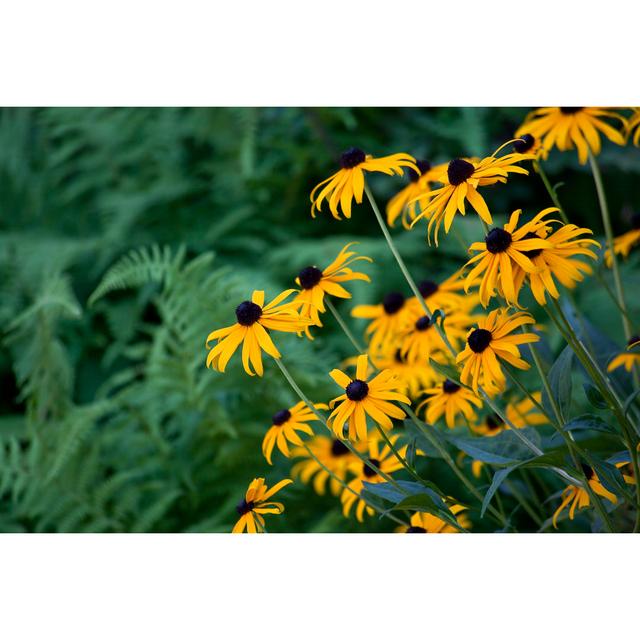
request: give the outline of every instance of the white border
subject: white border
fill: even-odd
[[[306,534],[249,536],[215,535],[8,535],[0,538],[1,587],[0,636],[9,640],[52,638],[91,640],[232,638],[299,639],[304,638],[346,638],[352,630],[365,639],[429,637],[510,639],[634,637],[638,576],[640,572],[639,537],[630,535],[589,535],[499,534],[408,536],[399,534],[341,535]]]

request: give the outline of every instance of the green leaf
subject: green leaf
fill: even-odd
[[[496,471],[493,476],[492,482],[483,499],[481,510],[481,517],[484,517],[485,512],[499,487],[509,474],[516,469],[520,465],[515,465],[503,468]]]
[[[557,405],[564,421],[568,416],[570,411],[572,387],[572,382],[571,373],[573,357],[573,350],[567,345],[555,361],[548,374],[549,385],[553,399]],[[554,415],[551,401],[545,389],[543,390],[542,397],[542,402],[545,409],[549,415]]]
[[[564,425],[562,429],[568,432],[585,431],[596,431],[606,433],[616,433],[614,426],[606,422],[599,417],[593,414],[584,414],[571,420]],[[561,437],[559,433],[556,433],[552,436],[551,441],[557,440]]]
[[[415,438],[417,446],[428,458],[443,458],[442,454],[437,449],[413,422],[406,422],[408,432]],[[433,435],[434,439],[437,439],[443,449],[447,449],[447,444],[438,430],[426,424],[426,429],[431,429],[430,433]]]
[[[600,409],[604,409],[609,408],[607,404],[599,390],[596,389],[591,383],[585,382],[583,386],[586,397],[589,403],[595,408]]]
[[[504,430],[493,438],[479,437],[475,438],[448,436],[448,440],[456,447],[475,459],[489,464],[508,465],[532,459],[534,455],[530,449],[526,446],[512,430]],[[540,437],[535,429],[528,428],[520,431],[534,444],[539,447],[541,441]]]

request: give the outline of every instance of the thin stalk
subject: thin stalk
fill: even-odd
[[[569,221],[568,218],[560,202],[556,192],[550,183],[541,163],[537,161],[534,161],[534,168],[540,176],[546,189],[550,196],[554,204],[558,208],[561,217],[564,223],[568,225]]]
[[[624,297],[624,292],[620,275],[617,258],[614,249],[613,234],[608,206],[601,175],[600,170],[594,155],[589,149],[588,153],[589,161],[595,184],[604,228],[607,242],[611,254],[614,283],[619,305],[625,311],[622,316],[624,330],[627,342],[631,338],[632,334],[632,328],[626,313],[626,305]]]
[[[324,301],[326,306],[330,311],[349,340],[358,353],[364,353],[364,348],[355,337],[344,320],[331,301],[327,296]]]
[[[381,436],[396,458],[409,474],[418,482],[422,484],[423,480],[409,464],[406,459],[401,456],[399,452],[392,443],[382,427],[378,424],[376,424],[377,429]]]

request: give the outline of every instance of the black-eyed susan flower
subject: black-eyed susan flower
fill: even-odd
[[[308,423],[318,419],[305,402],[301,401],[292,407],[280,410],[272,416],[272,424],[265,434],[262,445],[262,452],[268,463],[272,465],[272,453],[275,445],[285,457],[290,457],[289,443],[302,446],[303,442],[297,432],[313,436],[314,432]],[[315,404],[315,409],[328,409],[327,405],[321,404]]]
[[[323,435],[316,435],[309,441],[307,446],[313,455],[305,448],[294,448],[291,456],[302,459],[293,465],[291,474],[294,478],[298,478],[306,484],[312,480],[313,489],[320,495],[324,495],[328,481],[331,494],[338,496],[343,487],[339,480],[346,481],[347,473],[349,469],[358,459],[344,443],[341,439],[333,438]],[[363,448],[357,443],[356,447]]]
[[[433,424],[444,415],[447,426],[451,428],[456,427],[456,418],[461,415],[470,423],[476,419],[476,414],[473,406],[480,409],[483,404],[481,399],[470,390],[446,378],[446,380],[434,387],[425,389],[424,393],[428,396],[417,408],[418,412],[426,407],[426,419],[428,423]]]
[[[554,513],[552,520],[554,528],[557,528],[557,520],[560,514],[571,504],[569,511],[569,519],[573,521],[576,509],[582,509],[591,506],[589,493],[584,487],[571,484],[566,487],[562,493],[560,506]],[[616,496],[604,487],[594,469],[586,464],[582,464],[582,469],[593,492],[597,495],[604,498],[615,505],[617,501]],[[634,484],[634,478],[623,473],[624,480],[629,484]],[[617,467],[624,466],[624,463],[618,463]]]
[[[441,377],[429,363],[428,359],[418,360],[410,363],[401,349],[390,344],[388,349],[371,355],[371,360],[379,370],[389,370],[396,381],[398,391],[412,398],[416,398],[421,390],[434,384]],[[439,354],[432,353],[432,358],[443,364],[447,361]]]
[[[438,309],[442,310],[446,312],[454,310],[467,310],[475,306],[476,301],[472,296],[464,295],[463,291],[464,287],[464,281],[462,277],[463,270],[461,268],[444,281],[438,282],[437,280],[427,279],[420,280],[416,285],[427,306],[432,312]],[[423,307],[418,298],[412,297],[407,301],[408,310],[413,314],[425,313]]]
[[[623,366],[628,373],[632,372],[634,365],[640,364],[640,336],[632,336],[628,342],[627,348],[624,352],[620,353],[613,358],[607,367],[607,371],[611,372]]]
[[[371,320],[365,331],[365,335],[369,340],[369,350],[374,354],[389,343],[393,343],[406,326],[408,322],[407,310],[408,310],[407,300],[401,292],[391,292],[386,294],[381,304],[375,305],[358,305],[350,312],[353,317]]]
[[[412,227],[422,218],[428,218],[428,239],[433,236],[437,245],[440,226],[444,222],[445,232],[448,233],[456,213],[466,214],[465,204],[467,201],[486,224],[492,224],[492,216],[484,199],[478,190],[479,187],[497,183],[506,183],[509,173],[529,174],[527,170],[515,164],[535,157],[529,154],[509,153],[496,158],[497,151],[491,156],[475,162],[458,158],[449,163],[443,186],[424,194],[430,198],[429,205],[413,220]]]
[[[640,108],[635,107],[631,116],[628,121],[627,130],[627,136],[632,139],[634,146],[640,146]]]
[[[330,210],[334,218],[341,219],[340,210],[347,219],[351,217],[351,208],[353,198],[358,204],[362,203],[365,184],[365,172],[378,172],[390,175],[402,175],[404,168],[420,173],[413,157],[405,153],[398,153],[376,159],[360,149],[354,147],[344,152],[340,159],[341,169],[317,185],[311,193],[311,215],[315,218],[316,210],[320,212],[323,201],[328,201]]]
[[[612,127],[605,119],[616,119],[626,126],[626,119],[611,109],[595,107],[543,107],[535,110],[528,115],[524,122],[517,130],[516,136],[520,137],[525,134],[530,134],[536,138],[541,138],[543,149],[550,150],[555,146],[561,151],[577,148],[579,161],[582,165],[587,162],[589,149],[593,155],[598,155],[601,149],[600,133],[604,134],[610,141],[620,145],[624,145],[624,138],[621,132]]]
[[[465,267],[471,267],[465,281],[465,287],[467,291],[480,276],[479,296],[481,304],[486,307],[491,297],[496,295],[496,289],[500,290],[505,300],[510,304],[518,305],[518,296],[522,281],[517,282],[514,276],[514,268],[519,267],[526,273],[533,273],[538,269],[525,252],[554,247],[550,242],[535,234],[548,223],[543,219],[547,213],[556,209],[550,208],[542,211],[530,221],[518,228],[521,210],[514,211],[503,228],[495,227],[489,231],[483,242],[476,242],[471,245],[469,251],[478,253],[466,263]]]
[[[240,516],[231,533],[241,533],[245,530],[249,533],[264,533],[265,525],[264,514],[281,514],[284,510],[284,504],[268,500],[287,485],[292,483],[292,479],[285,479],[279,482],[270,489],[266,485],[264,478],[255,478],[250,484],[242,501],[237,505],[236,510]]]
[[[242,361],[245,371],[250,375],[263,375],[262,351],[275,358],[281,357],[267,330],[300,333],[309,324],[309,320],[301,318],[297,310],[297,303],[293,302],[284,303],[285,299],[296,291],[292,289],[283,292],[267,305],[264,304],[264,291],[254,291],[251,300],[242,302],[235,310],[237,322],[230,326],[210,332],[206,342],[207,348],[212,340],[218,340],[217,344],[209,351],[206,364],[221,372],[225,372],[226,364],[242,342]]]
[[[556,286],[555,279],[567,288],[571,289],[587,275],[592,273],[592,267],[578,258],[582,256],[597,260],[597,256],[590,247],[601,247],[597,241],[589,237],[593,232],[587,228],[580,228],[573,224],[563,224],[553,232],[549,226],[540,225],[537,229],[526,234],[525,239],[541,238],[551,243],[551,247],[540,248],[524,251],[526,256],[536,268],[534,272],[527,272],[517,264],[513,269],[514,291],[519,291],[525,279],[529,282],[534,297],[540,305],[546,305],[546,293],[556,299],[561,295]],[[555,211],[558,209],[549,209],[545,212]]]
[[[616,255],[620,255],[624,258],[627,258],[633,248],[637,246],[640,242],[640,214],[637,213],[633,215],[631,220],[632,226],[631,230],[619,236],[614,238],[613,243],[614,251]],[[605,252],[605,262],[608,268],[612,266],[612,257],[610,249],[609,247]]]
[[[431,190],[433,183],[439,183],[443,181],[443,175],[446,174],[447,165],[443,164],[432,167],[429,162],[419,159],[416,163],[420,174],[409,168],[408,173],[409,183],[388,202],[386,212],[388,225],[393,227],[397,219],[401,216],[403,226],[408,229],[420,210],[427,206],[429,199],[423,195]]]
[[[549,151],[543,147],[541,140],[528,133],[526,133],[515,139],[512,144],[513,151],[517,153],[533,155],[536,159],[539,158],[546,159]]]
[[[487,317],[478,322],[478,327],[469,332],[465,349],[456,356],[456,363],[464,363],[461,375],[461,383],[470,386],[477,394],[479,386],[483,386],[486,392],[490,394],[502,391],[505,386],[505,377],[500,363],[500,359],[519,369],[525,370],[531,367],[521,356],[518,345],[539,341],[539,336],[533,333],[513,333],[521,326],[536,323],[532,316],[524,312],[518,312],[511,315],[504,309],[497,309],[490,312]]]
[[[429,513],[415,512],[410,519],[410,526],[399,527],[395,532],[402,533],[459,533],[460,531],[455,527],[434,515]],[[449,506],[450,511],[454,514],[460,527],[467,530],[471,527],[471,523],[466,513],[466,507],[459,504],[453,504]]]
[[[389,475],[402,468],[402,464],[397,458],[388,444],[383,444],[378,438],[374,437],[369,440],[367,455],[368,465],[360,460],[355,461],[352,465],[350,470],[355,476],[342,491],[341,500],[344,516],[348,517],[355,504],[356,519],[362,523],[365,510],[368,515],[373,515],[374,511],[363,499],[359,497],[364,487],[363,482],[374,484],[386,481],[380,473]],[[388,439],[401,457],[406,455],[407,445],[397,448],[396,443],[398,439],[397,435]],[[374,471],[373,467],[380,472]]]
[[[430,358],[438,359],[436,354],[446,353],[448,348],[436,327],[433,318],[425,314],[421,307],[413,307],[408,317],[409,321],[406,327],[400,334],[400,350],[402,355],[410,365],[421,364],[427,364]],[[474,317],[463,311],[453,311],[447,313],[442,329],[453,348],[457,349],[459,345],[465,338],[469,328],[474,323]]]
[[[368,381],[368,355],[362,355],[357,358],[356,374],[354,380],[338,369],[332,370],[329,374],[336,383],[344,389],[344,393],[331,401],[330,406],[333,410],[329,418],[329,424],[338,438],[344,437],[344,426],[348,421],[348,438],[352,440],[358,439],[367,440],[367,415],[375,422],[389,430],[393,426],[391,418],[404,419],[406,413],[391,402],[397,401],[410,405],[410,400],[403,394],[398,392],[398,382],[391,371],[384,370],[377,374],[372,380]]]
[[[325,313],[324,296],[327,295],[345,299],[351,298],[351,294],[340,283],[356,280],[370,281],[369,276],[363,273],[354,271],[349,266],[357,261],[373,261],[369,257],[357,255],[357,253],[348,249],[357,243],[352,242],[346,245],[331,264],[322,271],[315,266],[308,266],[301,270],[295,282],[302,288],[293,302],[300,305],[299,312],[301,317],[309,320],[313,326],[323,326],[318,314]],[[308,325],[305,330],[308,337],[312,338]]]
[[[518,401],[512,401],[508,402],[505,408],[505,412],[508,423],[519,429],[532,426],[536,426],[547,424],[548,420],[531,398],[527,397]],[[479,435],[490,436],[496,436],[504,430],[510,428],[509,424],[505,423],[501,417],[495,412],[490,412],[477,424],[472,424],[472,430]],[[539,404],[541,403],[541,394],[539,391],[532,394],[534,400]]]

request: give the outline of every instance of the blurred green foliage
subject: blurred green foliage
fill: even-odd
[[[247,377],[235,359],[224,376],[204,368],[206,333],[233,321],[233,307],[253,289],[265,289],[269,295],[291,285],[299,269],[309,263],[326,264],[346,242],[359,239],[361,252],[373,257],[372,284],[354,284],[354,299],[340,304],[346,315],[355,303],[376,301],[389,288],[406,289],[366,205],[356,208],[352,221],[335,222],[328,213],[312,221],[308,196],[312,187],[333,171],[340,151],[355,144],[378,156],[403,150],[436,163],[460,155],[486,155],[510,137],[527,112],[521,108],[405,108],[117,109],[42,108],[0,110],[0,531],[229,531],[234,521],[236,505],[253,476],[265,475],[270,483],[288,475],[290,463],[277,453],[273,469],[261,457],[260,442],[274,412],[296,400],[271,362],[263,379]],[[278,343],[294,376],[318,402],[330,398],[335,390],[326,373],[350,353],[349,346],[330,317],[314,342],[278,336]],[[327,531],[390,530],[385,522],[371,517],[365,527],[341,516],[338,502],[296,482],[282,495],[288,511],[268,523],[271,531]],[[572,154],[553,154],[546,167],[573,222],[601,230],[592,178]],[[639,150],[608,145],[600,158],[617,232],[626,229],[626,218],[640,199]],[[461,264],[465,253],[455,238],[449,236],[438,251],[427,247],[421,227],[410,234],[396,230],[399,244],[416,277],[445,277]],[[491,210],[500,216],[520,207],[531,213],[551,204],[538,177],[516,177],[487,194]],[[586,316],[619,344],[619,319],[597,286],[578,291]],[[403,180],[374,176],[371,185],[382,203],[403,185]],[[435,460],[429,469],[445,491],[459,491],[445,467]],[[481,229],[471,215],[458,227],[464,240],[477,239]],[[630,266],[624,272],[631,291],[640,283]],[[112,265],[107,286],[97,288]]]

